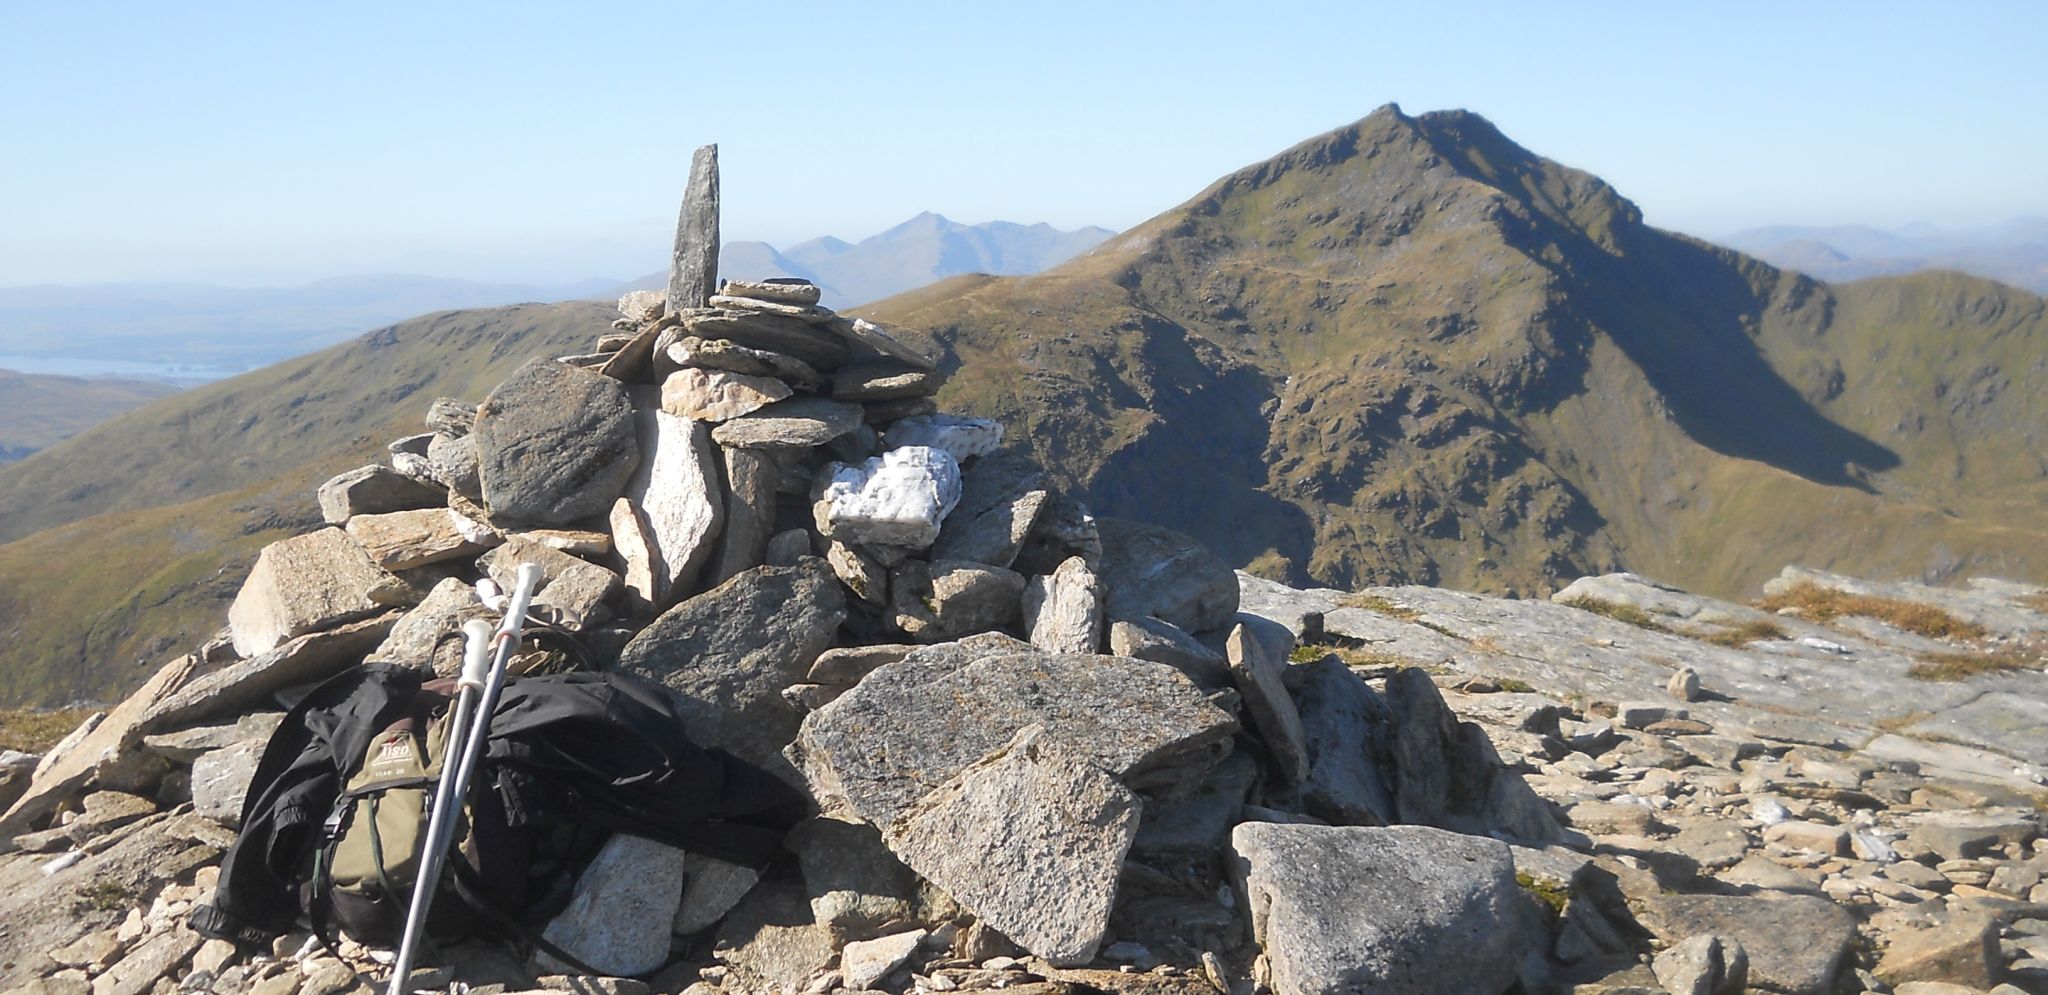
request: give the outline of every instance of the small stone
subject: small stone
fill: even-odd
[[[820,490],[820,528],[825,534],[849,543],[917,548],[929,547],[938,537],[943,521],[960,499],[961,480],[957,461],[943,450],[920,447],[898,448],[856,466],[832,463],[830,478]]]
[[[1741,995],[1747,986],[1748,964],[1747,955],[1738,943],[1708,933],[1690,937],[1657,954],[1652,965],[1657,980],[1670,995]]]
[[[1689,667],[1680,667],[1671,677],[1667,684],[1667,691],[1674,698],[1683,702],[1698,701],[1701,693],[1701,685],[1697,672]]]
[[[390,571],[408,570],[431,563],[476,554],[486,547],[472,541],[459,526],[454,514],[446,507],[375,514],[360,514],[348,519],[345,529],[365,550],[377,566]]]
[[[832,374],[832,397],[839,400],[866,401],[890,400],[909,397],[928,396],[936,392],[939,386],[939,377],[935,371],[894,360],[879,360],[842,366]]]
[[[928,934],[927,930],[917,929],[871,940],[848,943],[841,951],[841,972],[844,986],[849,990],[859,991],[873,988],[886,976],[905,964],[918,948]]]
[[[812,542],[809,533],[802,529],[790,529],[771,536],[764,552],[764,564],[770,566],[783,567],[795,565],[801,558],[813,555]]]
[[[358,514],[373,514],[436,507],[446,503],[446,494],[442,489],[383,465],[368,465],[338,474],[320,485],[317,496],[324,520],[330,524],[341,525]]]
[[[797,278],[778,278],[761,281],[725,279],[718,289],[722,295],[798,306],[807,308],[817,305],[821,297],[821,289],[809,281]]]
[[[720,445],[732,448],[808,448],[823,445],[837,437],[853,430],[861,424],[860,406],[818,397],[800,396],[776,403],[719,425],[712,436]]]
[[[1681,708],[1672,708],[1654,703],[1630,702],[1617,706],[1616,722],[1624,728],[1635,729],[1644,729],[1654,723],[1672,719],[1681,719],[1689,717],[1687,711]]]
[[[884,441],[892,450],[907,447],[926,447],[944,450],[958,462],[993,452],[1001,445],[1004,430],[1000,424],[989,419],[939,414],[906,418],[894,423],[884,434]]]
[[[1033,645],[1052,653],[1096,653],[1101,649],[1103,637],[1103,613],[1100,581],[1081,557],[1071,557],[1050,575],[1032,578],[1026,584],[1023,599],[1023,622]]]
[[[669,375],[662,383],[661,406],[668,413],[698,421],[721,422],[753,412],[792,395],[791,387],[780,380],[769,377],[686,367]]]
[[[1801,821],[1788,821],[1768,826],[1762,834],[1765,843],[1775,843],[1793,848],[1812,851],[1832,856],[1845,855],[1849,852],[1847,832],[1839,827]]]
[[[1012,571],[965,561],[936,561],[929,564],[908,559],[890,574],[889,592],[897,626],[920,642],[943,642],[978,633],[1006,628],[1014,622],[1020,609],[1024,578]]]
[[[851,687],[879,667],[901,660],[918,648],[910,644],[884,644],[868,646],[836,647],[827,650],[817,658],[806,677],[807,681],[827,685]]]
[[[1111,621],[1108,628],[1109,649],[1112,654],[1166,664],[1180,671],[1201,687],[1216,688],[1229,686],[1228,664],[1223,654],[1204,644],[1173,624],[1151,617],[1119,618]]]
[[[935,362],[920,350],[904,342],[879,325],[864,319],[835,317],[823,326],[843,337],[848,343],[863,346],[912,365],[927,368],[935,368]]]
[[[697,854],[687,854],[684,869],[686,883],[672,925],[672,932],[677,935],[691,935],[712,927],[736,906],[759,879],[759,872],[749,867]]]
[[[890,589],[888,570],[872,559],[852,547],[835,540],[829,544],[825,558],[840,581],[857,597],[866,602],[879,606],[887,603]]]
[[[666,309],[665,295],[658,291],[644,290],[628,292],[619,298],[616,306],[619,316],[632,324],[641,325],[660,320]]]
[[[188,929],[174,928],[160,931],[146,938],[110,968],[92,979],[92,995],[141,995],[152,990],[157,981],[182,963],[200,944],[203,938]]]

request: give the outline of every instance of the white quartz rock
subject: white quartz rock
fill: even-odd
[[[832,537],[844,543],[919,548],[930,546],[936,539],[945,516],[957,505],[963,489],[958,460],[944,449],[921,446],[905,446],[867,460],[857,466],[835,463],[828,468],[830,476],[818,496],[823,505],[819,525]]]
[[[994,452],[1001,444],[1004,430],[999,423],[989,419],[940,414],[915,416],[899,420],[889,427],[885,434],[885,441],[890,448],[929,447],[946,450],[957,462]]]

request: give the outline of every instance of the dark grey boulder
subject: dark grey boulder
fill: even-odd
[[[1705,895],[1650,895],[1643,899],[1637,918],[1654,936],[1674,944],[1700,934],[1712,934],[1739,944],[1748,957],[1748,983],[1755,989],[1792,995],[1819,995],[1835,991],[1836,978],[1856,937],[1856,920],[1849,912],[1826,898],[1817,896],[1756,897]]]
[[[1193,634],[1227,624],[1238,609],[1238,585],[1234,571],[1215,554],[1183,534],[1162,527],[1126,520],[1107,518],[1096,520],[1102,544],[1100,573],[1105,589],[1110,617],[1156,616]]]
[[[449,488],[473,499],[481,498],[478,460],[474,438],[468,435],[456,436],[436,434],[429,446],[427,456],[436,479]]]
[[[1308,774],[1296,790],[1303,810],[1335,825],[1386,825],[1396,821],[1392,795],[1382,765],[1392,718],[1385,699],[1336,657],[1329,657],[1293,667],[1302,677],[1294,696],[1308,753]]]
[[[1248,822],[1237,827],[1232,836],[1236,875],[1248,901],[1254,935],[1266,955],[1275,995],[1322,995],[1334,992],[1371,992],[1377,995],[1473,995],[1506,991],[1541,932],[1531,900],[1517,887],[1510,849],[1499,841],[1419,826],[1333,827]]]
[[[1152,663],[1115,657],[1014,652],[987,654],[986,645],[1017,642],[1007,637],[985,636],[955,644],[940,644],[879,668],[846,693],[805,718],[798,742],[808,777],[819,795],[842,798],[859,817],[878,826],[888,827],[920,798],[1030,725],[1045,725],[1049,742],[1074,752],[1134,787],[1176,783],[1199,775],[1225,754],[1238,724],[1177,671]]]
[[[618,668],[669,687],[693,739],[705,746],[724,748],[749,761],[795,777],[781,751],[796,735],[800,716],[781,696],[785,687],[802,681],[813,662],[833,641],[846,612],[843,589],[820,558],[806,558],[790,568],[761,567],[742,572],[720,586],[682,602],[662,614],[626,646],[621,655]]]
[[[563,524],[608,512],[641,461],[633,423],[633,406],[624,384],[599,374],[542,358],[526,363],[490,393],[478,410],[475,435],[482,494],[492,513],[540,524]]]
[[[1387,703],[1395,721],[1387,745],[1398,821],[1474,833],[1496,833],[1527,841],[1551,841],[1561,837],[1562,829],[1550,808],[1522,779],[1505,768],[1483,728],[1457,719],[1426,672],[1408,667],[1387,680]]]

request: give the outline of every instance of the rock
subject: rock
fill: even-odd
[[[918,647],[908,644],[883,644],[863,646],[835,647],[824,651],[813,664],[806,678],[808,682],[846,687],[852,686],[877,668],[901,660]]]
[[[1017,620],[1025,584],[1024,577],[1010,570],[966,561],[935,561],[928,565],[908,559],[890,577],[890,595],[897,626],[920,642],[944,642],[980,632],[1007,628]]]
[[[445,507],[416,510],[357,515],[349,518],[345,527],[347,534],[359,543],[378,567],[393,571],[410,569],[431,563],[475,554],[486,547],[472,541],[458,526],[455,516]]]
[[[722,339],[704,339],[686,335],[674,335],[672,330],[658,343],[654,366],[658,375],[664,376],[683,368],[725,371],[754,377],[771,377],[799,390],[809,392],[819,390],[825,378],[811,365],[791,356],[741,345]]]
[[[686,367],[673,372],[662,382],[661,408],[671,414],[700,421],[721,422],[753,412],[792,395],[791,388],[777,378]]]
[[[1517,839],[1539,841],[1558,839],[1561,830],[1546,804],[1518,777],[1505,770],[1485,733],[1476,725],[1457,721],[1426,672],[1410,667],[1387,678],[1386,698],[1394,721],[1388,743],[1394,779],[1394,798],[1400,821],[1478,833],[1500,832]]]
[[[1049,573],[1068,557],[1080,556],[1101,574],[1102,546],[1096,521],[1079,502],[1056,494],[1034,524],[1012,567],[1028,575]]]
[[[679,211],[674,245],[665,297],[666,313],[673,314],[704,306],[716,288],[720,242],[720,196],[717,145],[705,145],[692,154],[691,170]]]
[[[857,816],[877,826],[889,826],[916,801],[1029,726],[1044,725],[1050,738],[1136,788],[1184,782],[1217,761],[1237,724],[1180,674],[1155,664],[1125,658],[1004,651],[1020,644],[1004,636],[980,636],[957,643],[931,647],[879,668],[846,693],[804,719],[798,745],[807,778],[820,798],[843,800]]]
[[[866,602],[879,606],[888,603],[890,587],[889,572],[873,559],[853,548],[836,540],[829,543],[825,558],[839,580],[857,597]],[[921,597],[930,598],[928,573],[922,576]]]
[[[1101,651],[1103,640],[1103,614],[1100,582],[1081,557],[1069,557],[1053,574],[1029,579],[1023,592],[1022,619],[1032,644],[1050,653],[1095,653]]]
[[[917,929],[872,940],[849,943],[841,951],[840,971],[845,988],[852,991],[872,989],[886,976],[905,964],[918,948],[928,934],[927,930]]]
[[[363,662],[389,663],[449,673],[459,670],[462,650],[459,634],[461,623],[470,618],[485,618],[490,614],[479,601],[474,588],[458,578],[445,578],[436,584],[422,601],[399,618],[382,641]]]
[[[960,499],[961,482],[958,464],[945,451],[920,447],[899,448],[855,466],[832,463],[829,477],[820,490],[819,526],[822,533],[848,543],[918,548],[929,547],[939,537],[941,524]]]
[[[848,357],[849,349],[842,338],[816,327],[804,319],[767,313],[757,309],[722,308],[695,312],[682,318],[681,328],[689,336],[707,339],[725,339],[750,348],[787,355],[821,370],[836,368]]]
[[[594,968],[611,975],[630,976],[652,972],[668,961],[671,931],[683,891],[686,854],[681,850],[647,839],[620,833],[611,837],[578,876],[569,905],[543,928],[541,936]],[[542,964],[557,969],[568,968],[543,952],[537,958]]]
[[[1827,899],[1813,896],[1747,897],[1704,895],[1649,895],[1642,898],[1638,921],[1657,936],[1673,943],[1704,932],[1741,945],[1749,957],[1749,984],[1754,988],[1794,995],[1824,995],[1833,991],[1837,974],[1856,933],[1854,918]]]
[[[1701,693],[1701,685],[1697,672],[1689,667],[1682,667],[1675,671],[1667,684],[1667,691],[1674,698],[1683,702],[1691,702],[1699,700]]]
[[[670,929],[675,935],[684,936],[701,932],[713,926],[736,906],[759,880],[759,872],[749,867],[697,854],[686,854],[684,869],[686,883]]]
[[[1032,490],[984,508],[977,507],[969,500],[976,490],[974,482],[982,465],[994,457],[982,460],[964,475],[963,497],[953,513],[949,515],[934,546],[933,554],[936,558],[972,560],[1008,568],[1014,563],[1043,511],[1052,501],[1050,491]]]
[[[509,535],[536,543],[558,551],[586,558],[604,557],[612,552],[610,535],[603,531],[575,529],[534,529],[514,532]]]
[[[725,521],[719,454],[706,425],[659,410],[643,407],[634,418],[644,460],[625,488],[624,497],[630,503],[631,519],[613,507],[614,533],[631,578],[647,577],[652,589],[633,589],[634,604],[658,610],[694,591],[700,575],[716,551],[717,536]],[[624,556],[630,546],[635,555]]]
[[[1186,862],[1186,866],[1205,866],[1228,844],[1230,829],[1243,820],[1246,798],[1261,775],[1260,764],[1245,753],[1235,752],[1213,767],[1191,791],[1175,790],[1162,799],[1147,798],[1144,815],[1132,852],[1153,866],[1174,866],[1175,862]]]
[[[1689,716],[1684,708],[1674,708],[1654,703],[1634,702],[1624,702],[1617,707],[1616,722],[1624,728],[1641,730],[1651,725],[1673,719],[1683,719]]]
[[[813,919],[840,937],[867,938],[911,919],[919,888],[917,877],[885,846],[876,827],[842,818],[823,815],[805,822],[792,831],[784,846],[797,855]]]
[[[189,764],[206,753],[244,741],[255,740],[267,741],[281,723],[283,713],[276,711],[260,711],[245,715],[236,721],[191,727],[173,732],[143,736],[142,743],[144,748],[175,763]]]
[[[1246,625],[1240,624],[1233,628],[1226,640],[1226,653],[1233,683],[1243,697],[1253,725],[1271,752],[1279,770],[1289,782],[1298,783],[1307,776],[1308,760],[1299,714],[1282,681],[1282,673],[1288,666],[1285,655],[1275,656],[1266,645],[1254,638]]]
[[[709,570],[709,583],[721,583],[743,571],[763,564],[775,514],[775,486],[779,470],[773,459],[761,450],[724,449],[723,454],[727,495],[725,520],[719,534],[718,551]]]
[[[1739,943],[1708,934],[1693,936],[1657,954],[1651,965],[1658,981],[1672,995],[1742,995],[1747,985],[1748,966],[1747,955]]]
[[[1766,827],[1762,835],[1765,842],[1835,856],[1848,854],[1848,833],[1839,827],[1801,821],[1787,821]]]
[[[859,401],[888,400],[910,397],[928,396],[936,392],[941,380],[935,371],[894,360],[879,360],[844,365],[833,373],[831,395],[834,399]]]
[[[692,739],[705,746],[729,749],[741,758],[779,772],[790,770],[780,751],[795,735],[800,719],[780,695],[786,686],[800,681],[823,650],[830,645],[845,614],[844,594],[822,561],[812,558],[788,568],[763,567],[745,571],[722,585],[670,608],[625,646],[618,668],[670,688]]]
[[[542,576],[533,599],[534,604],[556,608],[565,614],[572,629],[610,617],[603,603],[621,589],[621,575],[596,564],[533,542],[514,537],[479,559],[479,565],[502,589],[509,592],[516,586],[519,565],[533,563],[541,566]]]
[[[1162,663],[1174,667],[1202,687],[1224,687],[1229,685],[1228,663],[1223,654],[1204,644],[1173,624],[1152,617],[1141,617],[1134,619],[1113,619],[1108,626],[1108,643],[1111,654]]]
[[[542,524],[563,524],[607,512],[642,461],[632,426],[633,406],[624,386],[618,381],[590,371],[547,360],[527,362],[493,390],[478,409],[475,436],[484,499],[492,513]]]
[[[1328,657],[1299,667],[1303,677],[1294,693],[1307,759],[1307,771],[1296,787],[1306,811],[1334,825],[1385,825],[1395,822],[1394,802],[1380,760],[1391,717],[1386,701],[1342,661]]]
[[[1986,989],[1997,983],[2003,968],[1997,920],[1985,915],[1965,914],[1929,928],[1894,931],[1888,934],[1889,945],[1874,971],[1878,977],[1894,986],[1913,981],[1947,981]]]
[[[1119,519],[1101,519],[1096,522],[1102,541],[1101,575],[1107,595],[1107,610],[1112,618],[1156,617],[1193,634],[1224,626],[1238,610],[1238,584],[1235,574],[1220,558],[1183,534],[1155,526]]]
[[[771,566],[792,566],[805,557],[813,555],[811,535],[803,529],[790,529],[771,536],[764,552],[764,564]]]
[[[222,715],[238,713],[256,705],[269,705],[271,697],[284,689],[320,681],[358,662],[387,636],[396,619],[396,612],[299,637],[268,652],[201,675],[155,703],[140,724],[144,730],[171,728]]]
[[[1119,873],[1137,830],[1140,803],[1130,790],[1083,755],[1061,748],[1061,738],[1036,725],[1020,730],[1004,747],[959,771],[956,776],[921,799],[884,831],[891,848],[906,864],[1008,938],[1056,966],[1075,966],[1092,959],[1106,931]]]
[[[714,441],[729,448],[798,449],[819,446],[855,429],[861,422],[860,406],[818,397],[800,396],[766,406],[759,410],[721,424],[713,432]]]
[[[836,317],[826,322],[824,326],[843,337],[848,343],[868,348],[912,365],[929,369],[935,367],[934,361],[920,350],[898,339],[881,326],[864,319]]]
[[[441,506],[447,501],[442,490],[386,466],[373,464],[346,471],[329,479],[318,487],[317,498],[324,520],[330,524],[342,525],[355,515],[383,513]]]
[[[271,651],[289,639],[375,614],[406,599],[406,585],[379,567],[344,530],[332,527],[271,543],[260,554],[227,613],[236,653],[246,659]]]
[[[198,658],[187,655],[172,660],[112,710],[87,721],[62,742],[45,753],[35,769],[26,791],[0,817],[0,842],[9,839],[43,818],[96,778],[99,772],[118,763],[147,728],[146,717],[181,688],[198,667]]]
[[[199,947],[204,938],[188,929],[176,927],[158,932],[139,944],[118,962],[92,980],[92,995],[141,995],[152,990],[158,981],[177,967]]]
[[[618,299],[616,309],[620,317],[635,325],[642,325],[659,320],[666,311],[666,296],[662,291],[643,290],[627,292]]]
[[[809,281],[798,278],[776,278],[760,281],[726,279],[718,289],[724,295],[805,307],[817,306],[821,296],[821,289]]]
[[[249,740],[206,753],[193,762],[191,778],[193,809],[196,814],[232,828],[239,827],[244,799],[267,744],[266,740]]]
[[[839,946],[829,927],[813,919],[802,887],[793,881],[770,879],[755,887],[730,914],[717,931],[712,955],[730,969],[720,991],[801,993],[832,964]]]
[[[1000,424],[989,419],[936,414],[902,419],[891,425],[884,435],[884,441],[892,450],[909,447],[938,449],[946,452],[956,461],[961,462],[993,452],[1001,445],[1003,430]]]
[[[476,499],[481,499],[481,484],[475,442],[472,436],[447,436],[436,434],[429,446],[427,456],[434,479],[449,489]]]
[[[1500,992],[1511,984],[1536,935],[1531,904],[1516,885],[1512,857],[1502,842],[1417,826],[1370,828],[1245,823],[1231,837],[1237,880],[1249,903],[1249,917],[1276,995],[1334,992],[1425,993]]]

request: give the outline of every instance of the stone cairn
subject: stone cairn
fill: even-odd
[[[317,492],[328,527],[266,547],[229,610],[227,630],[43,756],[0,820],[0,852],[42,853],[24,911],[0,930],[0,990],[125,995],[182,990],[281,995],[369,991],[389,955],[346,944],[336,959],[300,932],[259,953],[201,940],[180,917],[209,894],[263,743],[303,688],[365,660],[452,671],[481,577],[507,585],[518,563],[544,568],[535,609],[576,634],[599,664],[665,686],[700,744],[724,748],[805,788],[819,807],[764,875],[627,836],[614,839],[579,878],[574,899],[545,935],[621,978],[572,980],[491,949],[450,948],[416,985],[726,992],[965,990],[1207,992],[1357,990],[1499,992],[1517,983],[1526,950],[1548,945],[1541,905],[1518,885],[1506,838],[1539,843],[1561,835],[1552,813],[1417,669],[1390,674],[1384,694],[1335,657],[1294,660],[1298,631],[1239,609],[1239,579],[1224,562],[1177,532],[1094,516],[1004,441],[1000,424],[936,411],[937,364],[893,331],[818,306],[819,288],[799,280],[714,281],[719,218],[715,147],[694,160],[668,290],[623,296],[615,328],[588,354],[529,361],[475,405],[442,397],[384,462],[339,474]]]

